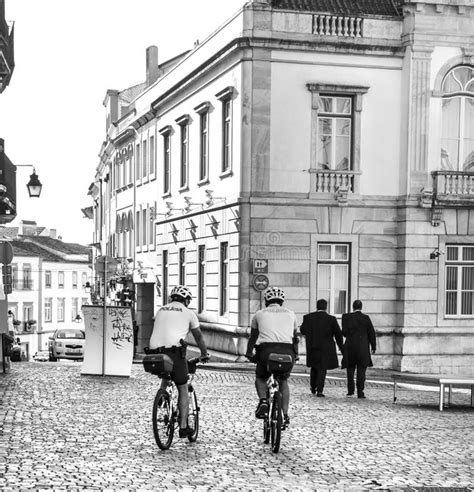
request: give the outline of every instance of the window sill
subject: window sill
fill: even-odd
[[[201,179],[203,180],[198,181],[197,186],[200,187],[206,185],[208,185],[210,182],[209,178],[205,177],[207,178]]]
[[[163,194],[162,193],[162,197],[163,199],[168,198],[172,196],[171,192],[169,192],[171,191],[167,192]]]
[[[179,189],[178,191],[181,193],[189,191],[189,187],[190,186],[186,185],[180,188]]]
[[[233,176],[233,171],[230,169],[229,169],[220,174],[219,177],[221,179],[225,179],[225,178]]]

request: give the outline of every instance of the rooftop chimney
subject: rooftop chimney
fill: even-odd
[[[158,46],[151,46],[146,49],[146,82],[147,86],[151,85],[157,80],[160,75],[158,65]]]

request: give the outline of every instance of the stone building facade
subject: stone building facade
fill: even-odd
[[[147,50],[147,82],[124,91],[109,91],[104,102],[107,115],[106,136],[92,189],[98,253],[130,259],[130,278],[135,282],[141,348],[150,336],[152,311],[166,300],[170,287],[185,282],[195,293],[194,303],[212,350],[236,359],[243,354],[251,317],[261,304],[260,293],[254,286],[253,259],[266,260],[268,282],[286,289],[288,306],[301,317],[322,297],[328,299],[331,313],[338,315],[350,310],[353,299],[361,299],[377,330],[379,347],[375,365],[408,371],[472,373],[474,364],[474,217],[471,204],[474,197],[474,7],[469,0],[388,0],[344,1],[263,0],[250,2],[193,50],[159,65],[155,46]]]

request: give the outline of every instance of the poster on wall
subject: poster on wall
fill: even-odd
[[[105,375],[130,376],[133,359],[133,327],[130,307],[116,306],[107,306],[105,313],[103,306],[82,306],[85,324],[85,330],[86,336],[85,340],[84,357],[81,374],[88,375]]]

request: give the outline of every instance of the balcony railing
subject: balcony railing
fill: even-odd
[[[334,193],[343,188],[347,190],[347,193],[354,193],[354,178],[358,173],[353,171],[321,170],[311,170],[310,172],[315,174],[316,179],[315,190],[318,193]]]
[[[341,16],[331,15],[314,15],[313,20],[313,32],[316,34],[330,36],[355,37],[363,37],[362,31],[363,19],[361,18]]]
[[[437,201],[450,202],[465,202],[474,200],[474,172],[442,171],[435,171],[432,173],[433,179],[433,189]]]

